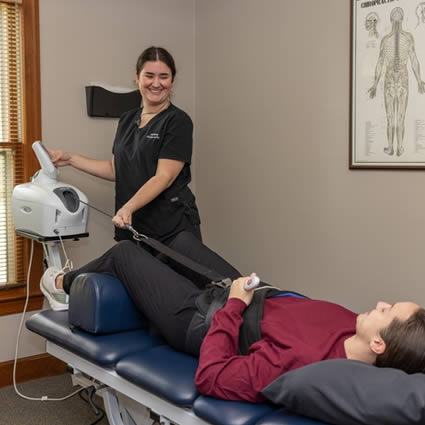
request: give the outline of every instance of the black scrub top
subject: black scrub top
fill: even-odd
[[[137,108],[123,114],[120,118],[113,146],[115,173],[115,208],[117,212],[149,179],[155,175],[159,159],[168,159],[181,161],[185,163],[183,168],[171,186],[142,208],[134,212],[132,216],[132,226],[139,232],[162,241],[166,241],[184,230],[190,230],[191,226],[200,224],[200,219],[194,196],[187,185],[191,180],[191,173],[190,169],[193,140],[192,142],[193,125],[189,116],[183,111],[171,103],[168,108],[151,119],[143,128],[139,128],[141,109]],[[128,230],[115,227],[115,241],[130,239],[133,237]]]

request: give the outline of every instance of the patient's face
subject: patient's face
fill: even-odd
[[[380,331],[388,327],[392,321],[396,318],[402,321],[406,320],[421,307],[413,302],[399,302],[394,304],[390,304],[380,301],[373,310],[362,314],[358,315],[356,325],[356,334],[368,342],[380,334]]]

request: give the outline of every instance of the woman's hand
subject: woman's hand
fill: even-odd
[[[56,167],[61,167],[69,165],[71,165],[72,155],[72,153],[59,150],[57,150],[47,149],[51,160]]]
[[[237,279],[233,281],[229,294],[228,299],[237,298],[243,301],[248,306],[251,302],[254,295],[254,290],[247,290],[244,288],[245,282],[257,274],[253,273],[247,277],[242,277]]]
[[[132,211],[124,206],[123,207],[119,209],[116,213],[116,214],[112,219],[112,223],[117,227],[122,228],[126,228],[127,225],[131,225],[132,223]]]

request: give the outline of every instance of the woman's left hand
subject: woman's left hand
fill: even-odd
[[[117,227],[122,228],[126,228],[127,225],[131,225],[132,223],[132,212],[124,206],[123,207],[119,209],[116,213],[116,214],[112,219],[112,223]]]

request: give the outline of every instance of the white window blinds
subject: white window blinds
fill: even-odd
[[[11,194],[14,186],[23,181],[22,116],[22,61],[21,38],[21,7],[19,1],[0,1],[0,287],[25,281],[21,275],[23,256],[23,243],[22,238],[16,238],[11,213]]]

